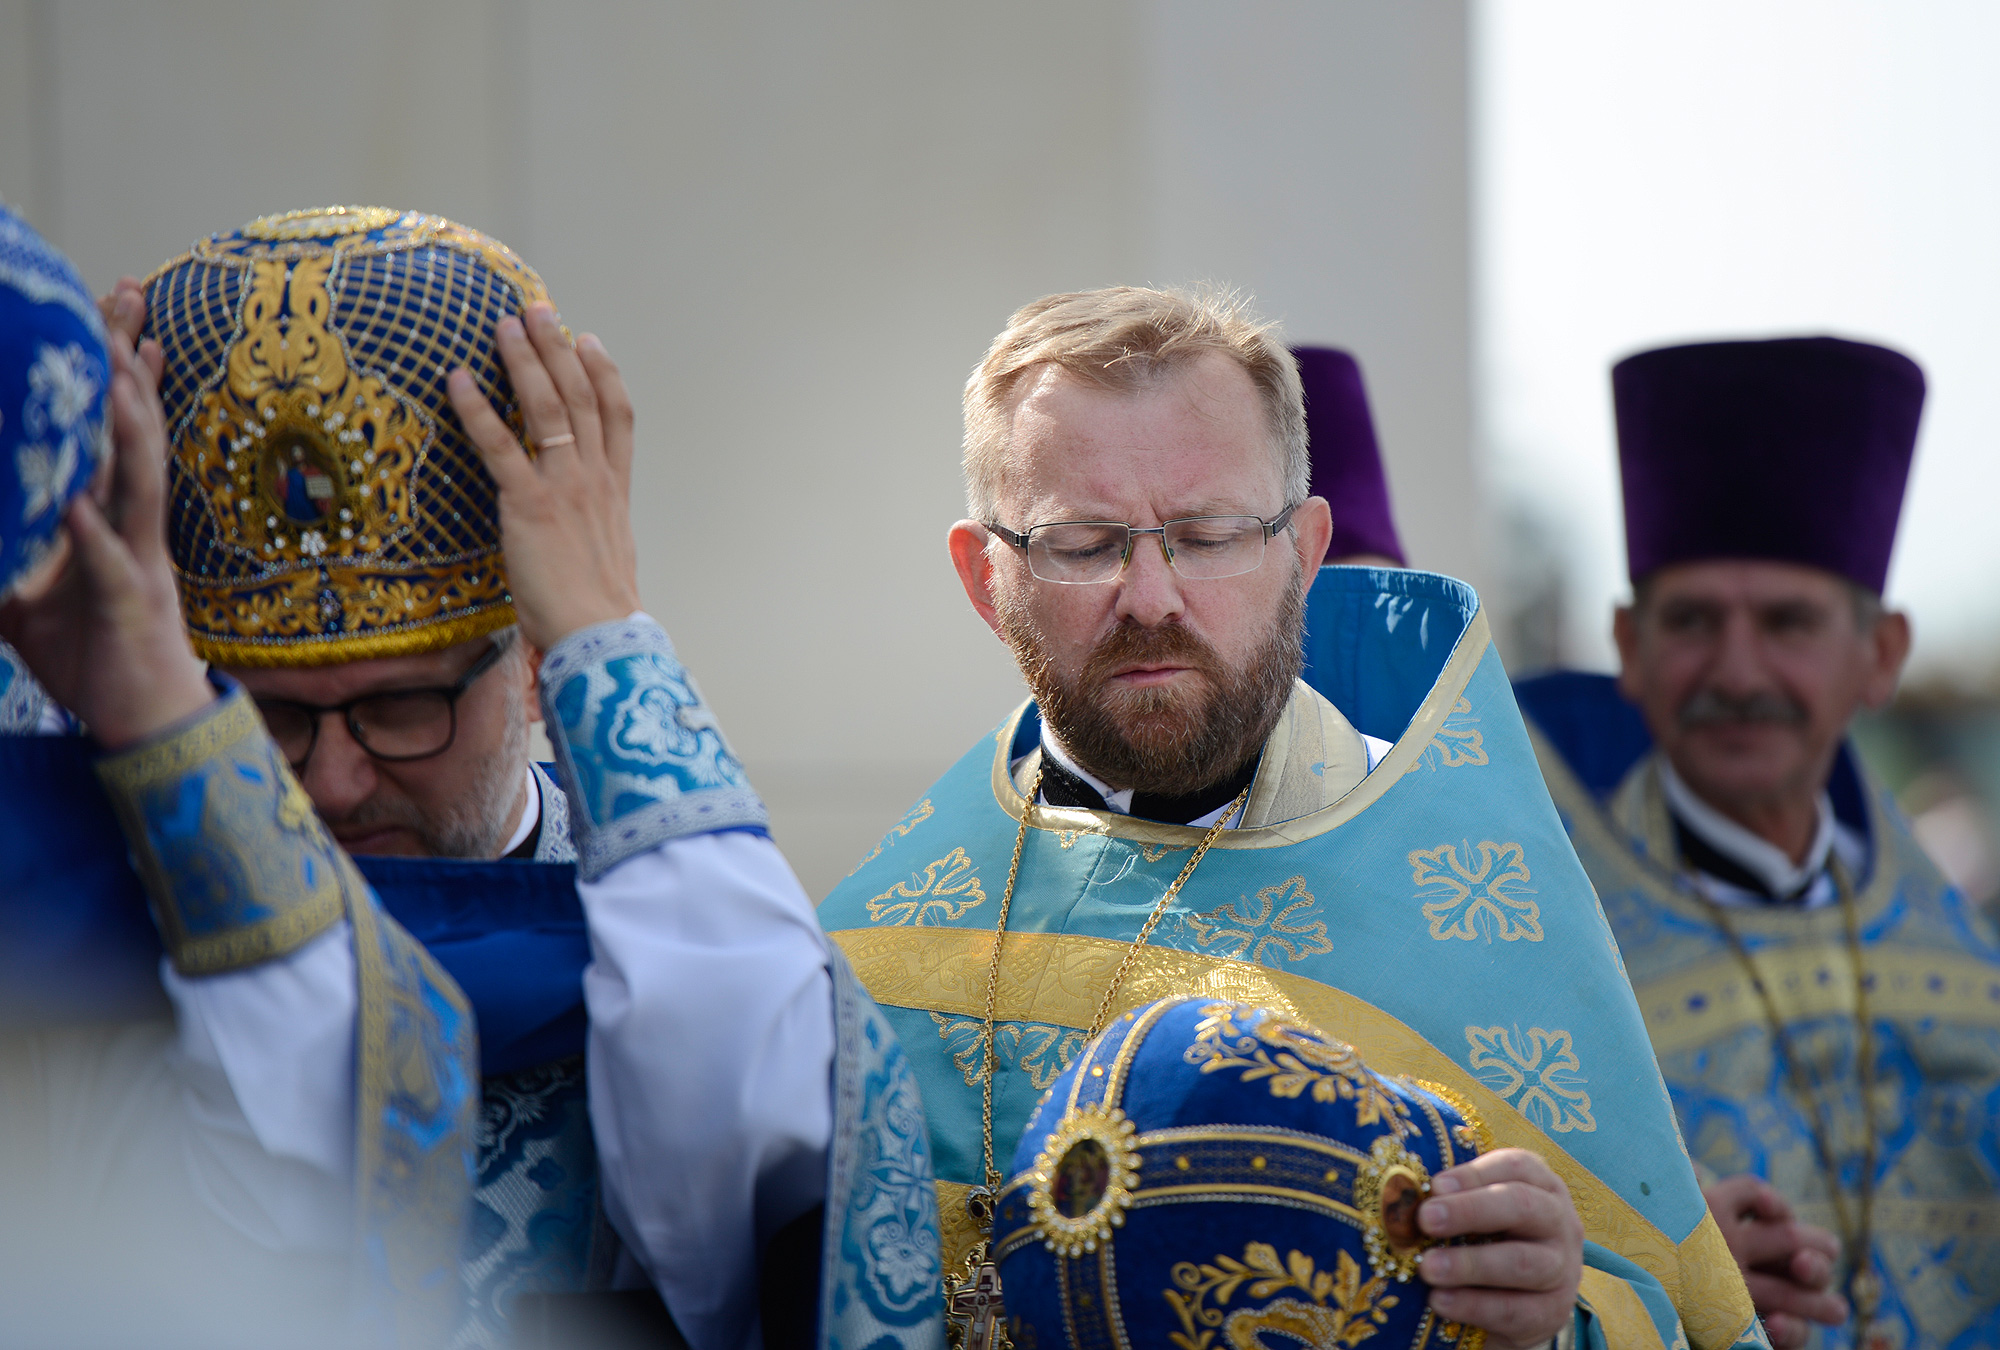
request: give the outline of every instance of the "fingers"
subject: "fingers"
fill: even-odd
[[[1440,1317],[1487,1331],[1487,1345],[1546,1346],[1573,1317],[1574,1291],[1532,1296],[1492,1290],[1452,1289],[1431,1291],[1429,1304]]]
[[[1783,1279],[1755,1271],[1745,1272],[1745,1282],[1759,1315],[1784,1314],[1827,1325],[1839,1325],[1847,1319],[1849,1310],[1846,1300],[1837,1294],[1822,1290],[1806,1289]]]
[[[1524,1182],[1567,1196],[1566,1187],[1539,1155],[1523,1148],[1506,1148],[1493,1151],[1440,1173],[1432,1179],[1432,1195],[1446,1196],[1500,1182]]]
[[[62,526],[53,537],[50,550],[31,571],[17,580],[4,611],[11,616],[10,622],[17,623],[24,611],[49,595],[66,576],[68,561],[73,551],[70,531]],[[0,636],[11,642],[15,640],[12,632],[0,632]]]
[[[1791,1217],[1789,1206],[1773,1188],[1754,1175],[1742,1174],[1713,1183],[1704,1189],[1704,1197],[1720,1225],[1741,1222],[1747,1214],[1771,1222],[1781,1222]]]
[[[566,417],[566,429],[576,435],[576,451],[587,459],[603,454],[603,435],[597,392],[570,339],[565,335],[552,305],[542,301],[529,306],[523,318],[528,336],[557,395],[561,399]]]
[[[1832,1261],[1824,1252],[1805,1244],[1803,1230],[1810,1227],[1789,1222],[1778,1224],[1749,1223],[1740,1226],[1730,1250],[1740,1266],[1747,1270],[1753,1268],[1789,1269],[1797,1256],[1809,1256],[1816,1267],[1823,1264],[1830,1275]]]
[[[154,373],[134,351],[122,329],[110,335],[114,372],[111,394],[113,458],[113,489],[108,511],[126,545],[141,559],[166,556],[164,497],[166,446],[164,415],[159,402]],[[157,352],[157,344],[146,343]]]
[[[1774,1350],[1802,1350],[1809,1334],[1809,1327],[1802,1319],[1782,1314],[1765,1315],[1760,1312],[1766,1335]]]
[[[553,313],[544,305],[531,306],[525,318],[510,316],[496,326],[496,344],[514,387],[529,439],[537,445],[539,456],[553,451],[552,464],[599,453],[594,415],[588,427],[579,424],[552,373],[542,342],[530,334],[529,322],[540,328],[553,322]],[[550,347],[566,347],[559,330],[555,332]]]
[[[601,341],[593,334],[586,333],[577,340],[576,352],[595,390],[597,406],[602,423],[605,455],[622,489],[629,491],[630,474],[634,451],[635,416],[632,403],[620,371]]]
[[[134,570],[131,554],[117,532],[87,493],[74,499],[65,517],[68,533],[74,544],[75,564],[80,570],[87,589],[100,598],[113,599],[123,596],[134,587]]]
[[[120,277],[111,293],[99,299],[99,310],[107,329],[113,333],[123,333],[129,343],[137,343],[146,321],[147,307],[144,292],[139,281],[131,276]]]
[[[511,430],[483,394],[469,371],[461,367],[449,373],[447,391],[455,411],[486,467],[503,493],[519,494],[533,490],[535,483],[533,466]]]
[[[1523,1149],[1498,1150],[1432,1178],[1432,1196],[1418,1209],[1418,1222],[1424,1232],[1434,1237],[1505,1234],[1534,1237],[1552,1236],[1572,1226],[1581,1232],[1565,1185],[1538,1155]]]
[[[1793,1228],[1805,1252],[1818,1254],[1824,1256],[1830,1271],[1832,1263],[1841,1255],[1840,1239],[1831,1231],[1816,1225],[1800,1222],[1794,1224]]]
[[[1475,1287],[1510,1290],[1541,1291],[1559,1287],[1570,1265],[1566,1252],[1550,1242],[1510,1241],[1478,1245],[1433,1248],[1423,1254],[1418,1267],[1424,1280],[1434,1288]]]

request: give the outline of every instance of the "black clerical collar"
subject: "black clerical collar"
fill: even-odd
[[[1128,813],[1134,817],[1166,823],[1185,824],[1210,814],[1232,802],[1254,779],[1260,758],[1254,756],[1228,779],[1189,795],[1173,797],[1134,792]],[[1042,797],[1049,805],[1097,810],[1115,810],[1097,788],[1064,765],[1058,757],[1050,753],[1045,742],[1042,761]]]
[[[1817,879],[1817,873],[1795,894],[1782,896],[1774,894],[1765,879],[1712,845],[1678,816],[1669,811],[1674,830],[1676,846],[1680,857],[1688,866],[1719,881],[1769,902],[1796,903]]]

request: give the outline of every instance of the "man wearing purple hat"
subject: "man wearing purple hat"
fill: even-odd
[[[1619,677],[1559,673],[1517,685],[1549,786],[1615,932],[1708,1199],[1777,1346],[1804,1344],[1817,1321],[1825,1345],[1907,1346],[1994,1345],[2000,1328],[2000,935],[1934,868],[1845,738],[1851,718],[1890,700],[1910,644],[1909,621],[1880,600],[1926,387],[1915,363],[1884,347],[1820,337],[1678,346],[1633,355],[1613,369],[1633,600],[1615,614]]]
[[[1387,484],[1360,366],[1350,353],[1333,347],[1293,346],[1303,392],[1311,463],[1310,492],[1329,503],[1333,531],[1325,561],[1332,564],[1404,567],[1408,565],[1393,521]]]

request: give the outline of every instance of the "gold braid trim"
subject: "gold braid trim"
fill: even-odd
[[[1755,1312],[1734,1260],[1702,1232],[1714,1223],[1707,1216],[1678,1244],[1570,1153],[1416,1031],[1379,1008],[1328,984],[1234,960],[1163,948],[1143,948],[1111,1011],[1115,1015],[1168,997],[1198,995],[1275,1009],[1358,1048],[1375,1071],[1449,1085],[1471,1104],[1499,1147],[1524,1147],[1541,1155],[1568,1186],[1589,1238],[1633,1261],[1658,1279],[1680,1312],[1694,1350],[1721,1350],[1735,1343]],[[976,928],[848,929],[832,933],[877,1003],[970,1017],[981,1014],[978,973],[991,951],[991,932]],[[1098,988],[1130,944],[1076,935],[1011,932],[996,1012],[997,1020],[1086,1027],[1097,1010],[1087,992]],[[954,1234],[946,1223],[947,1262]],[[950,1199],[940,1182],[940,1200]]]
[[[240,969],[291,952],[339,920],[353,897],[366,898],[366,883],[327,833],[309,799],[277,752],[248,696],[238,691],[153,742],[100,760],[96,769],[123,827],[168,953],[181,973],[199,976]],[[194,807],[200,814],[192,829],[178,821],[170,839],[153,827],[158,818]]]
[[[415,622],[401,628],[327,637],[222,641],[213,636],[189,632],[192,647],[201,659],[223,667],[252,668],[292,668],[325,666],[363,660],[421,654],[441,650],[508,627],[518,621],[512,604],[499,604],[449,619]]]

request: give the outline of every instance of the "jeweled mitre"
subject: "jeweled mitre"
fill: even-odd
[[[1472,1105],[1443,1086],[1378,1075],[1352,1047],[1272,1010],[1196,997],[1160,1002],[1125,1015],[1085,1046],[1044,1096],[1024,1132],[992,1229],[1008,1331],[1016,1350],[1269,1347],[1281,1344],[1395,1350],[1480,1350],[1485,1333],[1437,1317],[1417,1268],[1434,1241],[1416,1223],[1433,1176],[1493,1147],[1485,1126]]]
[[[149,331],[165,349],[163,397],[170,436],[170,534],[186,623],[197,653],[213,662],[247,666],[307,666],[434,651],[515,622],[501,550],[495,487],[447,401],[446,377],[463,365],[520,435],[519,417],[494,341],[495,324],[547,295],[540,277],[504,244],[440,217],[383,208],[345,207],[276,214],[202,241],[148,279]]]

